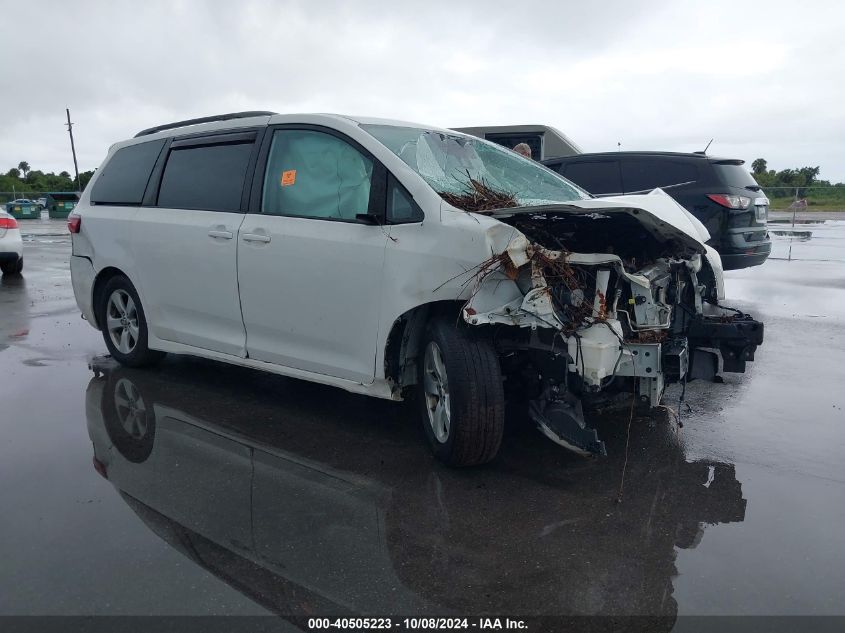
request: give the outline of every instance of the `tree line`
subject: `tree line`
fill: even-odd
[[[23,196],[30,192],[68,192],[77,191],[77,186],[74,178],[67,171],[63,171],[58,174],[52,172],[48,173],[38,170],[33,170],[27,161],[21,161],[18,166],[10,169],[4,174],[0,174],[0,191],[7,192],[15,191]],[[93,170],[79,173],[79,191],[83,190],[94,174]]]
[[[841,194],[845,195],[845,183],[832,184],[830,181],[818,179],[820,171],[820,166],[784,169],[779,171],[768,169],[767,161],[763,158],[758,158],[752,162],[752,174],[759,185],[764,188],[784,187],[793,189],[792,193],[786,192],[785,195],[793,195],[796,188],[815,187],[832,187],[840,189]]]

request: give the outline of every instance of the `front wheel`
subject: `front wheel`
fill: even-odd
[[[494,459],[500,448],[504,426],[504,399],[503,384],[499,360],[491,344],[486,340],[475,338],[452,319],[432,321],[426,332],[420,356],[419,399],[425,433],[436,457],[450,466],[468,466],[482,464]]]
[[[109,279],[102,292],[98,320],[107,346],[112,356],[124,366],[139,367],[152,364],[161,359],[164,353],[148,349],[148,330],[144,311],[135,288],[125,276],[119,275]]]

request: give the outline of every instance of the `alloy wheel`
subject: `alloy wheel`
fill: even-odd
[[[116,384],[114,393],[115,405],[119,422],[128,435],[134,439],[138,440],[144,437],[147,432],[146,407],[140,392],[132,382],[122,377]]]
[[[423,379],[424,396],[429,423],[438,442],[444,443],[448,440],[450,429],[450,397],[448,379],[440,347],[432,340],[427,345],[424,358]]]
[[[110,296],[107,304],[106,319],[106,326],[114,347],[123,354],[130,354],[135,348],[139,339],[138,313],[134,301],[127,291],[118,288]]]

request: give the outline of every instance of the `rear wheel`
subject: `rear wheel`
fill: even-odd
[[[125,276],[119,275],[109,279],[102,292],[98,320],[107,346],[112,356],[124,366],[139,367],[152,364],[160,360],[164,354],[148,348],[148,331],[144,311],[135,288]]]
[[[474,337],[453,320],[436,320],[429,325],[425,336],[420,358],[419,399],[425,434],[436,457],[445,463],[454,466],[468,466],[486,463],[495,458],[500,448],[504,425],[504,397],[501,371],[498,358],[492,346],[488,341]]]
[[[12,275],[20,274],[22,272],[23,264],[23,257],[19,257],[15,262],[5,262],[0,264],[0,268],[3,274]]]

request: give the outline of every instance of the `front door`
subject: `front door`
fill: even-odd
[[[284,128],[268,134],[266,160],[258,162],[263,174],[258,212],[247,214],[238,235],[238,281],[249,358],[369,384],[374,378],[382,274],[387,236],[382,226],[359,223],[355,216],[368,213],[381,188],[372,186],[375,160],[351,141],[329,130]]]

